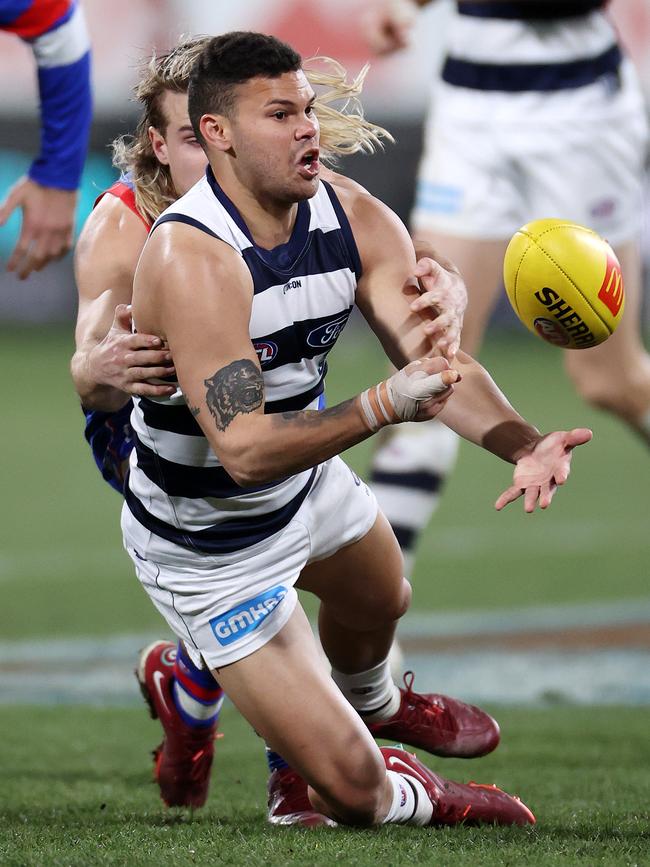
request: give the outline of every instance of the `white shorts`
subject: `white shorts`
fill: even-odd
[[[521,225],[534,219],[549,217],[568,219],[590,227],[616,245],[639,235],[642,213],[642,183],[648,136],[646,115],[634,72],[627,61],[621,67],[621,89],[613,92],[610,81],[556,93],[508,93],[473,90],[441,82],[435,89],[434,107],[425,136],[425,147],[419,170],[415,205],[410,219],[413,231],[430,230],[458,237],[489,240],[507,240]]]
[[[200,665],[202,658],[211,670],[232,663],[247,656],[268,642],[287,622],[296,604],[297,594],[293,586],[308,563],[328,557],[340,549],[363,538],[375,523],[378,509],[376,499],[370,490],[338,456],[320,465],[311,490],[295,516],[285,528],[270,538],[233,554],[214,556],[185,549],[154,536],[136,521],[126,504],[122,512],[122,527],[125,547],[133,561],[138,578],[171,629],[184,642],[195,664]]]

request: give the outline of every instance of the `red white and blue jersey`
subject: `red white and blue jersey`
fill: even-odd
[[[117,198],[140,219],[149,232],[151,229],[152,225],[144,215],[138,209],[136,203],[134,184],[129,174],[124,174],[108,188],[97,197],[94,203],[95,208],[105,195],[110,195]]]
[[[265,413],[321,408],[328,357],[352,311],[361,264],[349,221],[332,187],[322,180],[315,196],[298,204],[296,221],[289,241],[269,251],[256,245],[242,217],[208,168],[206,176],[158,218],[152,230],[165,222],[183,222],[232,247],[242,258],[251,273],[254,292],[250,322],[250,338],[258,356],[265,385]],[[257,486],[242,488],[228,475],[191,412],[180,388],[169,398],[135,397],[131,422],[136,441],[124,494],[127,505],[136,520],[158,538],[195,551],[216,554],[232,553],[266,539],[286,526],[299,509],[313,484],[316,468]]]
[[[92,113],[90,58],[90,43],[82,10],[76,0],[0,0],[0,29],[14,34],[31,45],[38,68],[38,82],[41,107],[41,152],[30,168],[29,177],[44,186],[73,190],[79,186],[87,149]]]

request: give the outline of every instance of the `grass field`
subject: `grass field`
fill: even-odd
[[[375,831],[274,829],[265,825],[265,770],[261,744],[232,709],[224,712],[224,739],[219,741],[211,796],[205,808],[194,815],[163,809],[150,778],[147,754],[158,736],[158,727],[137,710],[61,708],[30,709],[0,709],[3,737],[0,765],[3,807],[0,828],[0,863],[5,867],[84,865],[249,865],[394,865],[419,864],[467,867],[498,865],[648,865],[650,844],[647,770],[650,758],[646,716],[629,709],[499,710],[505,739],[494,755],[473,762],[430,760],[430,764],[450,778],[493,781],[520,794],[538,815],[538,826],[529,829],[457,828],[440,830],[390,827]]]
[[[494,708],[505,735],[497,754],[472,763],[431,761],[431,765],[452,778],[494,782],[522,795],[539,817],[536,829],[417,830],[393,827],[374,832],[276,830],[264,825],[264,762],[260,743],[232,709],[226,709],[212,796],[205,810],[191,817],[165,812],[150,781],[148,753],[160,734],[140,708],[0,707],[0,865],[350,864],[523,865],[650,865],[650,749],[647,708]],[[595,429],[594,441],[575,455],[572,478],[548,513],[526,516],[518,503],[499,515],[491,507],[498,492],[509,483],[510,468],[472,446],[464,447],[441,512],[423,542],[415,579],[414,607],[419,613],[646,598],[650,542],[647,520],[650,473],[647,451],[630,433],[575,398],[562,373],[560,354],[528,337],[502,336],[491,341],[484,359],[516,406],[544,429],[587,424]],[[0,633],[3,640],[153,632],[161,623],[134,578],[119,539],[119,497],[100,481],[82,437],[82,418],[67,373],[71,330],[33,331],[4,329],[0,334],[0,361],[6,385],[3,420],[4,508],[2,527]],[[330,404],[372,382],[383,371],[380,353],[364,332],[351,329],[331,361]],[[347,457],[359,472],[366,468],[371,446],[365,444]]]

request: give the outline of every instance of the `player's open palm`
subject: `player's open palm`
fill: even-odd
[[[132,333],[130,307],[121,303],[116,308],[112,325],[106,336],[92,351],[89,358],[90,374],[95,381],[116,388],[129,394],[141,396],[169,396],[176,390],[175,386],[152,381],[175,374],[170,354],[160,338],[149,334]]]
[[[557,431],[542,437],[516,463],[513,478],[513,484],[499,496],[494,507],[499,510],[520,497],[524,496],[524,508],[527,513],[532,513],[538,504],[543,509],[548,508],[559,485],[564,484],[569,476],[572,451],[575,447],[589,442],[593,436],[591,430],[584,428],[579,428],[569,431]]]

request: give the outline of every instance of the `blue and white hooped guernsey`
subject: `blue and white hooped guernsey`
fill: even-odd
[[[239,212],[223,192],[209,167],[205,177],[159,217],[152,230],[166,221],[184,222],[228,244],[241,255],[253,278],[254,292],[250,325],[251,340],[256,349],[263,374],[267,413],[322,407],[327,354],[335,344],[352,311],[361,264],[349,222],[331,186],[322,181],[314,198],[298,204],[296,221],[289,242],[267,251],[256,246]],[[135,398],[131,420],[135,441],[125,493],[126,502],[135,519],[156,536],[194,551],[217,555],[233,553],[264,540],[286,526],[299,509],[315,478],[316,468],[249,489],[238,486],[221,465],[179,390],[168,399]]]
[[[447,56],[442,67],[441,79],[449,85],[476,90],[508,93],[565,91],[588,86],[606,77],[617,79],[622,59],[614,28],[603,12],[606,0],[528,0],[524,3],[507,0],[484,0],[480,2],[457,0],[457,12],[448,33]]]

